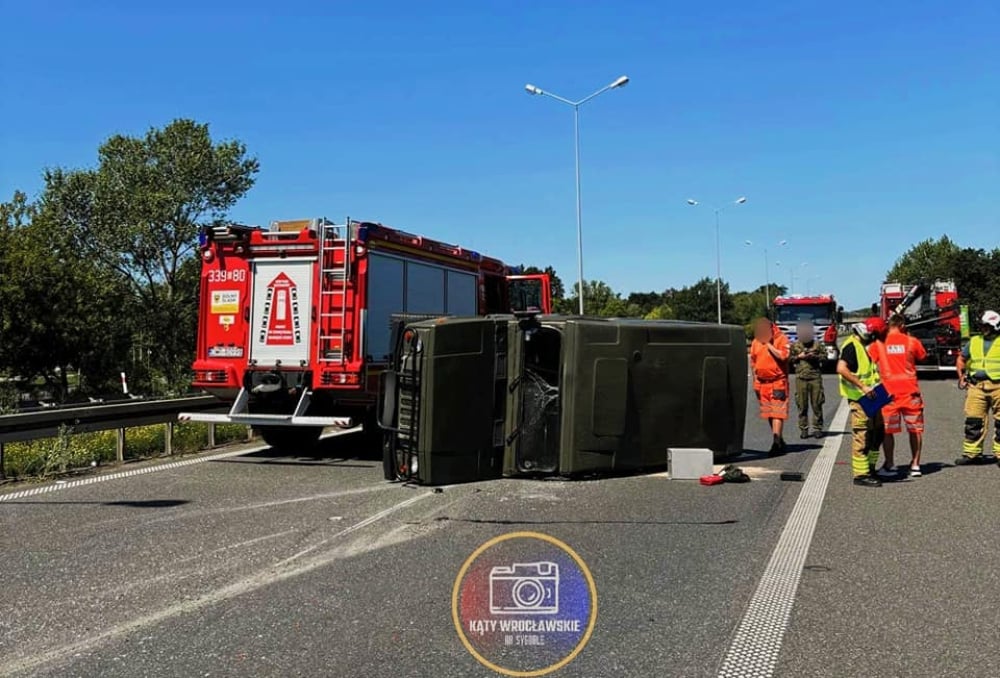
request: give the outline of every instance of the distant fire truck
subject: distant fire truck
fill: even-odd
[[[232,224],[208,229],[199,237],[202,269],[198,333],[193,385],[233,404],[228,414],[193,413],[181,415],[181,420],[237,423],[255,426],[268,444],[278,448],[307,446],[317,440],[323,427],[363,423],[367,436],[381,436],[373,415],[379,379],[390,357],[393,322],[443,316],[470,316],[527,311],[551,313],[550,283],[547,275],[524,275],[500,261],[476,252],[376,224],[349,220],[337,225],[324,219],[273,222],[269,229]]]
[[[838,325],[841,321],[842,311],[838,306],[833,295],[825,294],[812,296],[794,295],[776,297],[773,302],[775,322],[791,341],[797,341],[797,323],[808,322],[813,325],[816,339],[822,341],[826,349],[826,368],[832,368],[839,358],[838,337]]]
[[[887,282],[881,286],[879,303],[873,306],[872,313],[886,319],[893,314],[901,314],[906,320],[907,331],[921,341],[927,351],[928,357],[916,367],[922,370],[942,370],[953,371],[962,346],[962,312],[958,300],[958,290],[953,280],[938,281],[931,283],[903,284],[896,282]]]

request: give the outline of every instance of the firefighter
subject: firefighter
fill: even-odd
[[[822,364],[826,353],[822,342],[815,339],[813,323],[809,322],[800,322],[797,327],[797,340],[790,347],[790,359],[795,368],[796,380],[795,398],[798,411],[798,421],[800,432],[800,438],[805,439],[812,435],[818,438],[822,437],[824,426],[823,406],[825,402],[825,396],[822,375]],[[812,411],[812,434],[809,428],[809,416],[810,404]]]
[[[920,461],[924,428],[924,404],[917,377],[916,364],[927,357],[927,352],[922,343],[907,333],[905,318],[897,313],[889,318],[888,333],[884,341],[875,341],[869,347],[869,356],[876,361],[881,379],[893,401],[883,408],[883,418],[885,423],[884,464],[878,475],[883,477],[895,476],[894,463],[894,434],[901,433],[904,424],[909,437],[911,456],[909,476],[915,478],[921,476]]]
[[[841,395],[849,400],[852,433],[851,458],[853,481],[855,485],[866,487],[880,487],[881,483],[875,471],[884,434],[884,423],[880,412],[869,418],[859,402],[862,398],[871,396],[874,387],[880,383],[880,379],[877,366],[867,353],[866,347],[878,339],[885,331],[885,324],[880,318],[872,317],[861,323],[851,325],[851,335],[843,344],[837,366]]]
[[[789,343],[787,338],[776,325],[766,318],[759,318],[754,325],[754,337],[750,351],[750,359],[754,380],[754,391],[760,406],[760,416],[769,422],[773,438],[772,445],[768,453],[772,455],[783,454],[787,448],[783,436],[783,425],[788,416],[788,402],[789,390],[788,371]]]
[[[963,455],[956,460],[956,465],[965,465],[980,462],[986,435],[986,421],[992,411],[994,419],[994,435],[993,450],[994,456],[1000,456],[1000,405],[1000,341],[996,341],[1000,333],[1000,313],[990,310],[981,317],[982,335],[972,337],[961,353],[957,361],[957,369],[959,376],[959,388],[968,390],[965,405],[965,438],[963,444]]]

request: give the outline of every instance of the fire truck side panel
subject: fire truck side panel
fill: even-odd
[[[200,290],[200,314],[194,370],[196,383],[222,396],[233,396],[239,387],[239,376],[247,359],[245,353],[248,337],[248,326],[247,317],[250,305],[250,282],[252,278],[248,260],[241,256],[214,257],[203,262]]]
[[[316,258],[297,258],[261,259],[253,262],[252,302],[249,350],[251,363],[260,368],[285,366],[305,368],[311,361],[312,316],[313,312],[312,282],[315,276]]]

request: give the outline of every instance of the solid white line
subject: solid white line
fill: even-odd
[[[26,490],[17,491],[0,495],[0,503],[51,492],[102,482],[132,477],[160,471],[175,469],[197,464],[249,454],[265,450],[272,449],[267,445],[258,445],[251,447],[214,454],[196,457],[179,461],[156,464],[130,470],[101,475],[70,481],[57,481],[53,484],[45,485]],[[353,430],[333,432],[320,437],[325,439],[353,432]]]
[[[841,436],[828,437],[813,464],[751,601],[720,668],[718,678],[769,678],[773,674],[790,618],[800,579],[841,441]],[[849,409],[845,399],[840,405],[830,425],[830,432],[844,432]]]

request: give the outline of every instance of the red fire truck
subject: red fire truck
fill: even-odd
[[[906,320],[907,331],[921,341],[927,351],[927,359],[917,366],[921,370],[955,370],[956,361],[962,346],[962,310],[959,305],[957,286],[952,280],[939,280],[934,282],[921,282],[914,284],[903,284],[896,282],[886,282],[881,287],[879,304],[873,306],[873,313],[885,319],[894,313],[902,315]]]
[[[807,322],[813,325],[816,338],[824,343],[826,350],[825,367],[833,368],[839,358],[838,335],[838,325],[841,321],[842,311],[831,294],[823,294],[813,296],[793,295],[776,297],[773,302],[774,308],[774,321],[791,342],[797,340],[797,326],[799,322]]]
[[[316,219],[272,223],[269,229],[232,224],[208,229],[199,238],[202,267],[200,312],[193,385],[233,404],[228,414],[193,413],[181,415],[180,420],[247,424],[258,429],[266,443],[278,448],[307,447],[318,439],[323,427],[363,424],[367,436],[381,436],[373,415],[379,377],[388,362],[393,323],[400,320],[444,316],[467,316],[524,311],[551,313],[550,285],[547,275],[525,275],[497,260],[473,251],[390,228],[380,224],[348,220],[343,224]]]

